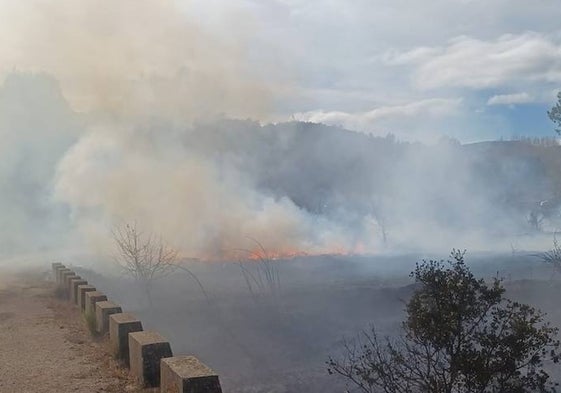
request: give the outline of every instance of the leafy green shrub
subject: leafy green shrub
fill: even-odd
[[[396,338],[379,339],[374,328],[364,332],[354,341],[346,343],[342,359],[328,359],[328,373],[342,376],[359,390],[365,393],[383,392],[388,393],[420,392],[441,393],[508,393],[555,392],[556,383],[551,380],[546,363],[558,363],[560,359],[559,349],[558,330],[545,321],[543,313],[528,305],[509,300],[504,297],[505,290],[500,279],[496,278],[489,282],[475,277],[464,262],[464,252],[453,251],[450,261],[422,261],[412,273],[417,289],[406,305],[407,316],[402,325],[402,335]]]

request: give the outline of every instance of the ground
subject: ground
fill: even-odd
[[[126,371],[111,357],[106,339],[92,338],[77,308],[65,300],[59,299],[55,296],[53,281],[48,280],[48,275],[30,271],[16,273],[0,272],[0,393],[30,393],[40,391],[44,393],[75,392],[151,392],[137,388]]]
[[[275,298],[259,292],[255,297],[249,291],[239,265],[235,263],[191,262],[187,265],[205,287],[205,294],[191,277],[179,271],[154,282],[152,307],[142,289],[133,279],[109,273],[98,260],[91,270],[78,267],[80,260],[74,257],[74,271],[92,282],[112,299],[141,320],[146,329],[156,330],[170,341],[174,354],[195,356],[219,374],[222,387],[228,393],[340,393],[346,391],[345,380],[328,375],[325,362],[331,356],[338,356],[344,342],[374,324],[380,336],[399,334],[402,320],[405,316],[404,303],[415,289],[409,274],[423,258],[446,258],[447,254],[433,256],[406,254],[370,256],[333,256],[301,257],[273,263],[280,276],[281,289]],[[468,253],[466,261],[476,276],[484,278],[504,277],[508,297],[537,307],[548,313],[547,318],[555,326],[561,326],[561,309],[558,304],[561,293],[561,275],[556,275],[552,268],[536,257],[536,252],[520,252],[506,254],[484,253]],[[561,371],[557,365],[552,365],[552,376],[561,382]],[[248,261],[245,266],[257,274],[255,261]]]

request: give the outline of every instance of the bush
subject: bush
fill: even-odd
[[[465,264],[463,252],[453,251],[450,261],[424,261],[417,265],[412,275],[418,287],[406,306],[407,318],[402,324],[403,335],[396,339],[379,339],[374,328],[361,334],[355,341],[346,344],[343,357],[339,359],[328,358],[328,373],[341,375],[362,392],[409,393],[423,392],[432,393],[509,393],[554,392],[556,384],[552,383],[543,363],[549,360],[559,362],[559,342],[556,338],[558,330],[544,321],[544,314],[528,305],[508,300],[504,296],[505,290],[500,279],[496,278],[488,284],[482,279],[476,279]]]

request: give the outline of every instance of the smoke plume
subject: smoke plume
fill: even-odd
[[[324,217],[311,214],[285,196],[276,196],[258,189],[254,178],[246,173],[239,164],[243,157],[223,157],[188,146],[206,135],[196,133],[185,139],[184,130],[199,121],[208,122],[221,117],[266,118],[271,95],[266,83],[253,77],[253,71],[246,60],[244,43],[230,43],[209,34],[197,26],[187,3],[150,0],[130,0],[102,3],[92,0],[53,2],[33,1],[25,3],[8,1],[0,19],[0,54],[5,80],[4,90],[10,91],[10,84],[16,84],[51,83],[60,111],[66,111],[69,119],[76,118],[73,125],[58,128],[67,118],[48,119],[52,129],[42,120],[27,126],[24,137],[17,130],[23,119],[3,118],[4,148],[19,156],[7,168],[6,178],[20,170],[22,161],[29,165],[47,153],[48,165],[38,162],[24,174],[26,181],[38,183],[46,211],[60,210],[57,215],[67,228],[66,233],[75,243],[82,237],[94,249],[108,250],[110,227],[121,221],[136,222],[147,231],[159,234],[188,256],[212,258],[235,255],[235,250],[256,246],[249,238],[255,239],[272,253],[324,252],[347,249],[351,242],[343,226]],[[31,118],[37,115],[26,100],[12,95],[4,103],[4,110],[26,112]],[[34,223],[31,219],[28,228],[9,236],[23,246]],[[22,190],[21,184],[11,184],[11,190]],[[34,200],[22,210],[42,203]],[[217,149],[223,141],[215,140],[212,147]],[[4,205],[8,209],[17,201],[8,201]],[[15,216],[11,224],[22,218]]]
[[[272,256],[424,249],[448,250],[454,246],[476,249],[495,249],[511,243],[510,239],[545,229],[528,226],[527,213],[547,215],[553,212],[536,209],[540,201],[552,199],[543,206],[554,206],[559,182],[553,169],[560,165],[551,147],[542,148],[526,144],[466,146],[447,142],[432,146],[399,142],[391,138],[376,138],[331,127],[301,123],[263,125],[245,118],[267,120],[273,105],[274,91],[249,62],[249,42],[235,42],[208,32],[199,25],[188,2],[145,0],[102,2],[91,0],[25,1],[8,0],[0,14],[0,131],[2,160],[0,166],[0,244],[4,254],[50,249],[86,249],[107,254],[111,248],[111,227],[123,222],[134,222],[145,231],[159,235],[188,258],[219,259],[246,256],[240,249],[255,249],[258,241]],[[241,25],[254,26],[245,14],[235,14]]]

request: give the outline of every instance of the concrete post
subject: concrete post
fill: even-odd
[[[109,301],[98,301],[95,306],[96,316],[96,322],[97,332],[102,335],[105,335],[109,330],[109,316],[112,314],[122,313],[122,308],[119,306]]]
[[[53,269],[54,273],[55,282],[58,286],[59,280],[59,276],[60,270],[66,269],[67,268],[63,265],[59,265],[61,266],[57,266]]]
[[[109,321],[109,337],[112,350],[116,358],[122,360],[128,368],[130,367],[129,350],[129,341],[128,334],[134,332],[143,331],[142,323],[133,315],[128,313],[110,314]]]
[[[75,276],[76,274],[76,273],[69,269],[64,269],[66,270],[61,271],[60,276],[60,285],[62,288],[66,288],[66,279],[70,276]]]
[[[95,319],[95,306],[97,302],[102,301],[106,301],[107,299],[106,295],[98,291],[93,291],[89,292],[86,292],[85,311],[86,315],[90,315],[94,317]]]
[[[161,359],[173,356],[169,342],[157,333],[150,331],[137,332],[129,333],[129,344],[130,370],[132,375],[142,387],[158,387],[160,384],[160,363]]]
[[[72,303],[77,305],[78,303],[78,299],[77,295],[78,295],[77,291],[79,285],[87,285],[87,281],[80,278],[74,278],[70,280],[70,299]]]
[[[56,281],[58,286],[60,286],[62,281],[62,277],[63,273],[72,271],[71,270],[71,269],[65,267],[65,268],[58,269],[57,279]]]
[[[63,264],[59,262],[54,262],[56,263],[52,263],[52,268],[53,274],[57,274],[56,273],[57,268],[61,267],[65,267],[64,266]]]
[[[68,275],[65,277],[64,286],[63,286],[67,294],[68,299],[72,298],[71,297],[71,286],[70,284],[72,279],[80,279],[82,278],[75,273],[73,274]]]
[[[95,287],[91,285],[78,285],[77,291],[77,295],[78,305],[81,311],[85,313],[86,297],[86,293],[89,292],[96,291]]]
[[[175,392],[180,393],[222,393],[218,375],[216,373],[193,356],[179,356],[167,358],[161,360],[161,393]]]

